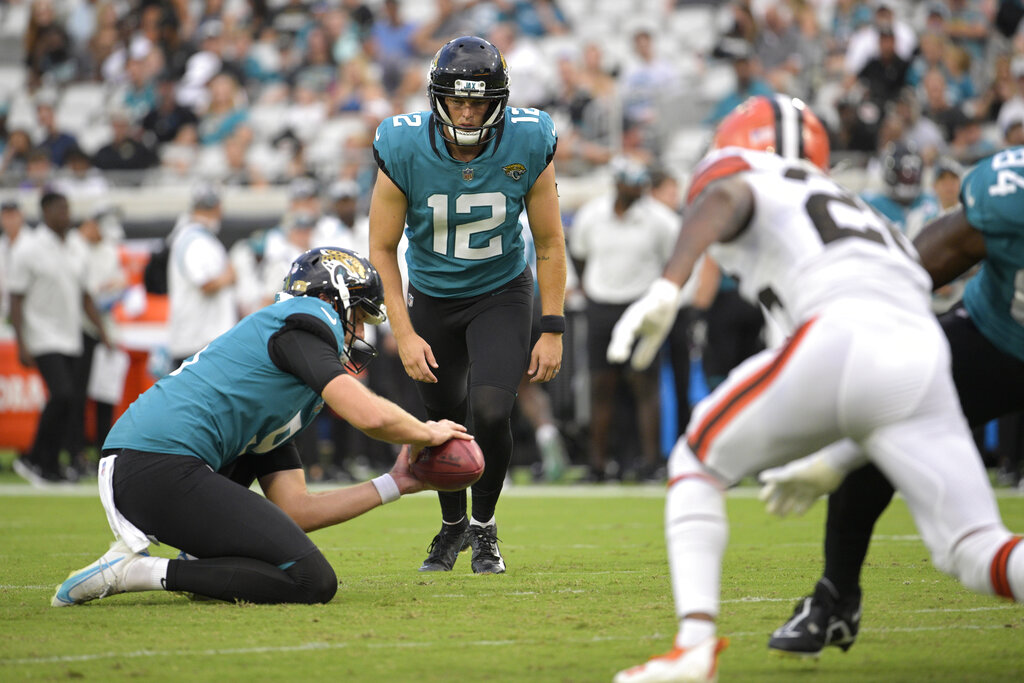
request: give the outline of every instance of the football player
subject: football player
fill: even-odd
[[[972,427],[981,426],[993,418],[1024,411],[1024,310],[1021,306],[1019,273],[1024,267],[1024,217],[1021,212],[1024,189],[1024,147],[1012,148],[980,161],[962,181],[960,208],[931,222],[913,241],[936,290],[980,263],[980,273],[967,283],[961,304],[938,319],[951,346],[953,378],[965,416]],[[824,573],[811,595],[801,600],[790,620],[772,634],[768,646],[779,653],[815,657],[828,645],[849,649],[858,633],[861,599],[860,575],[874,524],[893,496],[893,488],[875,466],[868,465],[849,475],[829,498],[826,528]],[[839,480],[827,481],[813,475],[821,455],[763,474],[767,484],[762,494],[781,511],[803,511],[819,496],[829,492]],[[1018,583],[1015,595],[1020,600],[1022,590]]]
[[[506,567],[497,544],[495,511],[512,451],[510,418],[520,379],[527,370],[533,382],[545,382],[556,376],[561,364],[566,257],[552,162],[557,139],[550,117],[541,110],[506,106],[509,90],[506,64],[498,49],[484,39],[465,35],[447,43],[437,52],[430,67],[428,95],[432,110],[399,115],[382,121],[375,134],[374,151],[379,168],[370,208],[370,258],[381,274],[393,332],[405,370],[416,383],[429,417],[471,420],[486,461],[485,473],[472,488],[472,518],[467,520],[467,493],[439,493],[442,524],[419,571],[450,571],[461,551],[472,546],[472,570],[477,573],[503,573]],[[537,276],[542,308],[540,339],[530,348],[533,278],[525,260],[519,215],[525,207],[537,252]],[[408,290],[405,294],[396,255],[403,229],[407,237]]]
[[[293,263],[278,302],[253,313],[191,357],[135,400],[109,432],[99,467],[100,497],[117,540],[99,560],[69,575],[53,597],[52,606],[68,606],[128,591],[159,590],[182,591],[210,598],[265,603],[314,603],[330,601],[337,589],[337,579],[327,560],[304,532],[340,523],[424,487],[409,471],[409,462],[423,446],[440,444],[451,438],[470,438],[462,426],[449,421],[421,422],[394,404],[369,391],[354,376],[376,353],[362,338],[364,326],[386,320],[380,276],[363,256],[342,248],[318,248],[305,253]],[[391,472],[357,486],[316,494],[308,493],[293,437],[312,422],[325,403],[340,416],[373,438],[412,445],[402,450]],[[195,560],[150,557],[146,551],[152,539],[177,548]],[[247,487],[255,475],[266,497],[254,493]]]
[[[903,493],[935,565],[977,592],[1024,597],[1024,553],[1011,552],[1018,540],[1003,525],[986,475],[959,406],[949,370],[949,347],[929,307],[930,280],[902,234],[824,173],[828,153],[824,127],[801,102],[780,96],[749,100],[721,124],[738,135],[714,140],[715,149],[696,166],[688,199],[689,206],[672,259],[650,291],[623,314],[607,353],[625,361],[639,335],[633,363],[650,363],[677,312],[680,287],[705,249],[726,272],[738,274],[741,295],[768,304],[791,335],[784,345],[749,358],[699,405],[670,459],[665,529],[679,629],[672,652],[617,674],[615,681],[711,681],[717,678],[718,654],[727,642],[717,636],[721,565],[728,533],[723,491],[746,476],[848,439]]]
[[[938,203],[935,195],[922,189],[923,159],[915,149],[902,143],[888,143],[883,151],[882,158],[882,173],[884,185],[884,192],[869,191],[862,194],[863,200],[906,233],[907,218],[915,211],[928,211],[938,214]]]

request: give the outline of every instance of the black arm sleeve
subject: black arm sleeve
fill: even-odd
[[[280,370],[296,376],[319,395],[330,381],[345,372],[340,360],[333,332],[325,323],[312,316],[301,314],[296,314],[288,318],[285,325],[271,337],[268,343],[268,352],[272,361]]]
[[[301,460],[294,441],[289,441],[266,453],[260,454],[250,453],[244,454],[219,471],[218,473],[236,483],[248,488],[260,477],[279,471],[302,468]]]

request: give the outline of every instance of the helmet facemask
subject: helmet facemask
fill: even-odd
[[[346,370],[353,373],[360,373],[378,353],[375,347],[357,334],[356,309],[362,312],[362,323],[378,325],[386,321],[386,309],[383,299],[383,287],[378,273],[364,257],[348,249],[324,247],[308,251],[296,259],[284,284],[284,293],[294,296],[314,296],[329,303],[338,315],[345,332],[345,340],[339,358]]]

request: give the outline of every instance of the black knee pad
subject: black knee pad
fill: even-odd
[[[317,550],[297,561],[284,571],[292,577],[301,590],[302,596],[300,602],[307,604],[327,603],[335,596],[338,586],[336,575],[333,569],[321,552]]]
[[[507,425],[510,420],[515,400],[515,394],[505,389],[493,386],[476,386],[471,388],[470,396],[474,430],[480,431],[497,429]]]

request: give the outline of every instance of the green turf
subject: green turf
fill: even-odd
[[[515,488],[501,502],[499,532],[510,572],[501,576],[473,576],[465,553],[452,573],[423,575],[415,572],[438,522],[437,506],[429,494],[415,496],[313,537],[339,573],[339,594],[327,606],[245,606],[194,602],[166,593],[120,595],[80,607],[50,609],[51,586],[104,551],[110,537],[98,500],[92,497],[18,496],[0,498],[0,680],[89,678],[98,679],[413,681],[608,681],[616,671],[669,648],[675,627],[662,530],[662,498],[658,492],[623,488],[621,496],[587,497],[593,488],[534,495]],[[830,649],[817,664],[769,657],[765,645],[768,633],[790,614],[794,602],[818,578],[822,504],[802,519],[779,521],[766,516],[755,499],[730,496],[731,537],[724,570],[722,631],[733,642],[721,660],[722,681],[1024,681],[1024,607],[973,595],[933,569],[901,501],[893,505],[880,522],[865,577],[866,600],[862,634],[849,654]],[[1024,497],[1004,497],[999,504],[1010,527],[1024,530]]]

